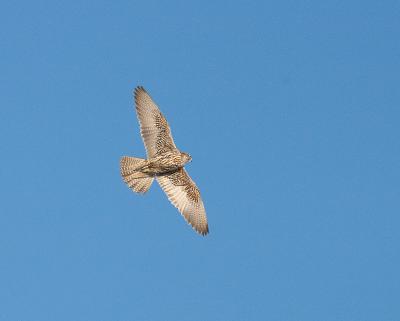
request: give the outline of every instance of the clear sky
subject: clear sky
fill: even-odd
[[[400,2],[389,1],[38,1],[2,1],[0,7],[0,321],[156,321],[160,320],[213,321],[287,320],[292,321],[391,321],[400,320],[400,144]],[[150,92],[170,123],[177,147],[191,154],[194,161],[186,168],[201,190],[209,219],[210,235],[204,238],[194,233],[155,183],[145,196],[136,195],[126,187],[119,175],[119,158],[123,155],[146,156],[133,106],[132,90],[141,84]]]

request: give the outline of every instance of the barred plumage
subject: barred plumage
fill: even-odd
[[[154,178],[156,178],[159,184],[166,194],[171,202],[180,212],[189,224],[200,234],[205,235],[209,232],[206,214],[199,190],[196,185],[184,169],[185,164],[191,161],[190,155],[179,151],[174,143],[168,123],[159,109],[150,96],[143,87],[137,87],[134,92],[137,116],[139,121],[141,134],[146,150],[148,158],[147,160],[130,157],[122,157],[120,166],[123,179],[135,192],[144,193],[148,190]]]

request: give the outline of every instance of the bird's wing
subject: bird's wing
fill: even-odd
[[[183,168],[182,168],[176,172],[166,175],[156,177],[161,187],[167,195],[172,204],[178,209],[188,223],[200,234],[205,235],[209,232],[205,209],[198,189],[196,185]]]
[[[158,107],[144,88],[139,86],[135,89],[134,93],[136,109],[137,114],[140,125],[141,133],[147,153],[148,158],[152,158],[160,154],[170,151],[178,151],[173,140],[168,122],[160,111]]]

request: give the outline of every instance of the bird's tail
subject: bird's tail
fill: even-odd
[[[134,191],[138,193],[143,193],[147,192],[151,185],[154,179],[154,177],[144,173],[142,173],[141,169],[146,163],[145,159],[123,156],[120,161],[120,169],[121,175],[126,184]]]

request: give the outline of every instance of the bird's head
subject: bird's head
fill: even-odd
[[[183,152],[181,152],[181,157],[184,164],[185,164],[192,161],[192,160],[191,156],[187,153]]]

